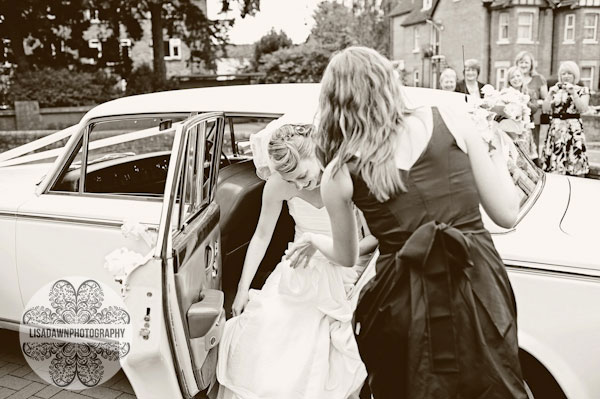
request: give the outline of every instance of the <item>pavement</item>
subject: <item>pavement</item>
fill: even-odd
[[[136,397],[125,375],[122,370],[105,383],[93,388],[77,391],[65,390],[48,384],[34,373],[28,365],[20,349],[19,337],[17,332],[5,330],[0,330],[0,399],[23,399],[27,398],[42,399],[121,399],[135,399]]]

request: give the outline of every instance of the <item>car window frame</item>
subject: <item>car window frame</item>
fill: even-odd
[[[176,152],[175,157],[171,156],[169,164],[169,170],[165,184],[165,189],[157,239],[157,244],[154,255],[156,258],[171,257],[172,253],[173,243],[177,236],[183,231],[180,227],[181,220],[177,220],[177,228],[174,230],[171,228],[175,214],[175,206],[178,189],[183,173],[182,169],[188,156],[187,151],[187,131],[192,124],[213,118],[221,118],[223,124],[221,131],[220,144],[222,144],[222,138],[224,133],[225,115],[223,112],[209,112],[192,116],[176,127],[173,149]],[[214,187],[211,187],[208,204],[213,203],[215,191]],[[205,207],[193,214],[194,217],[190,218],[189,222],[192,223],[195,219],[207,207]],[[220,160],[220,151],[214,158],[214,160]],[[221,162],[216,161],[217,167],[216,173]],[[181,205],[177,210],[179,219]],[[184,199],[185,194],[182,190],[181,198]],[[214,186],[218,181],[214,178]],[[201,119],[201,121],[196,121],[196,119]]]
[[[237,146],[238,141],[235,136],[235,129],[230,128],[232,123],[235,128],[235,122],[232,120],[235,118],[253,118],[270,119],[269,123],[280,118],[286,114],[279,113],[259,112],[261,113],[253,112],[225,112],[225,125],[229,127],[230,131],[229,131],[232,149],[232,155],[228,157],[236,160],[243,159],[249,159],[253,157],[243,154],[239,154]]]
[[[537,201],[542,192],[545,185],[546,179],[546,173],[538,167],[535,164],[529,157],[522,149],[515,145],[515,147],[520,154],[528,163],[540,176],[540,178],[536,184],[536,186],[523,205],[519,210],[517,215],[517,219],[513,228],[515,228],[519,225],[520,221],[524,218]]]
[[[57,191],[51,191],[54,186],[66,167],[72,162],[72,156],[75,151],[79,152],[79,144],[82,140],[82,162],[80,180],[85,178],[85,174],[87,171],[87,155],[89,143],[89,135],[94,124],[106,122],[157,117],[184,117],[183,122],[191,117],[198,115],[198,112],[174,112],[158,113],[155,112],[151,113],[146,113],[124,114],[96,117],[86,120],[82,129],[78,131],[76,135],[73,135],[72,141],[68,142],[65,150],[61,156],[55,163],[51,172],[51,176],[43,186],[41,184],[38,190],[40,195],[66,195],[97,198],[110,198],[157,202],[163,201],[163,197],[156,197],[132,195],[107,193],[90,193],[84,191],[84,184],[80,184],[77,192]]]

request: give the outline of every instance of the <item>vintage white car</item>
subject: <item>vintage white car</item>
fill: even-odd
[[[247,246],[258,220],[263,182],[256,177],[253,162],[241,152],[242,140],[277,119],[312,123],[320,86],[313,84],[290,84],[209,88],[157,93],[118,99],[95,107],[83,117],[80,123],[41,140],[0,154],[0,309],[0,327],[18,330],[25,304],[41,286],[65,276],[80,275],[99,280],[124,293],[134,330],[132,347],[122,366],[138,398],[192,398],[207,388],[214,377],[216,350],[232,295],[237,284]],[[600,399],[600,346],[597,341],[600,334],[600,261],[598,243],[600,181],[544,174],[520,153],[513,179],[522,197],[519,221],[513,229],[502,229],[485,219],[507,267],[517,297],[520,346],[525,377],[536,398]],[[293,236],[293,222],[285,211],[281,216],[274,239],[253,286],[259,288]],[[145,263],[117,278],[105,267],[106,256],[121,247],[151,256]],[[427,105],[464,101],[462,96],[433,90],[406,88],[411,97]],[[140,224],[155,238],[151,245],[123,233],[121,227],[128,220]]]

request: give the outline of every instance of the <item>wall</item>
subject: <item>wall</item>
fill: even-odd
[[[69,107],[41,108],[34,106],[28,107],[18,107],[14,110],[8,110],[0,111],[0,131],[31,130],[59,130],[78,123],[86,112],[90,110],[94,106]],[[24,103],[37,104],[37,102],[22,102]]]
[[[497,69],[501,67],[506,67],[514,65],[514,59],[519,52],[525,50],[533,54],[537,64],[537,71],[541,74],[546,77],[550,76],[552,48],[552,39],[553,23],[552,10],[541,9],[535,6],[520,6],[503,9],[499,9],[492,12],[491,47],[491,70],[489,82],[496,86]],[[529,11],[534,12],[533,35],[533,41],[529,43],[519,43],[517,39],[518,13],[524,11]],[[499,18],[501,13],[508,13],[508,41],[499,41]]]
[[[485,64],[486,44],[484,39],[486,35],[485,15],[486,11],[481,1],[465,0],[445,0],[440,1],[433,15],[435,21],[442,24],[444,28],[440,36],[440,53],[446,57],[447,64],[456,71],[459,79],[463,79],[463,45],[465,59],[474,58],[480,60],[481,66],[480,82],[488,82]]]
[[[556,31],[554,37],[556,41],[552,74],[556,76],[561,61],[571,60],[577,62],[580,68],[584,66],[594,66],[594,74],[592,86],[592,90],[598,91],[599,87],[600,63],[600,46],[599,42],[600,36],[600,7],[584,7],[576,9],[562,9],[557,12],[555,21],[556,27]],[[584,43],[583,35],[584,35],[583,29],[584,17],[585,13],[598,13],[599,19],[597,24],[596,41],[592,43]],[[567,14],[575,14],[575,43],[564,43],[565,18]]]

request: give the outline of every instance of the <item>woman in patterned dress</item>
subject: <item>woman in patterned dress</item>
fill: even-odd
[[[543,105],[545,111],[550,113],[552,117],[547,137],[542,152],[542,168],[548,172],[577,176],[583,176],[589,172],[589,164],[586,152],[586,143],[580,114],[587,111],[589,99],[589,88],[578,86],[580,74],[578,66],[573,61],[565,61],[560,65],[558,73],[559,82],[551,87]]]

